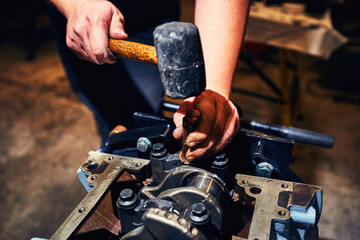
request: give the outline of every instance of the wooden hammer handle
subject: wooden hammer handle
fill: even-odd
[[[112,52],[118,56],[137,61],[146,63],[157,64],[157,60],[155,47],[152,46],[130,41],[124,40],[110,39],[109,42],[109,47]]]

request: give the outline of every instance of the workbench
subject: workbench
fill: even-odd
[[[250,8],[249,16],[245,36],[245,42],[253,42],[263,44],[277,48],[278,52],[279,82],[281,86],[278,87],[255,65],[247,58],[245,60],[248,65],[255,70],[258,74],[283,102],[283,125],[291,125],[292,116],[297,115],[302,116],[301,91],[299,84],[300,75],[299,70],[299,53],[314,56],[322,59],[327,60],[334,51],[348,42],[347,38],[342,35],[332,26],[330,9],[326,10],[324,14],[320,15],[311,15],[305,12],[305,4],[293,3],[286,3],[279,5],[274,5],[268,6],[262,2],[253,2]]]

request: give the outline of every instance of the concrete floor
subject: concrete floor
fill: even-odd
[[[90,150],[96,150],[100,142],[91,112],[75,97],[70,88],[56,50],[53,40],[45,41],[37,50],[35,60],[30,62],[24,60],[24,49],[14,42],[0,42],[0,208],[0,240],[28,239],[35,237],[49,238],[86,194],[77,178],[76,170],[85,161]],[[355,97],[339,91],[327,89],[316,83],[322,73],[320,69],[324,62],[318,59],[300,55],[301,87],[303,91],[303,102],[304,120],[294,120],[293,126],[326,133],[336,136],[335,147],[328,149],[297,143],[295,149],[295,161],[291,168],[307,183],[323,186],[324,191],[324,206],[319,225],[320,239],[360,239],[360,166],[359,161],[360,131],[360,106],[354,103],[333,101],[331,97],[337,95],[348,97]],[[282,105],[239,94],[234,92],[231,99],[243,108],[245,117],[281,125]],[[259,79],[255,74],[239,61],[237,72],[235,76],[234,87],[239,87],[265,94],[273,94]],[[278,82],[278,67],[274,64],[257,61],[268,75]]]

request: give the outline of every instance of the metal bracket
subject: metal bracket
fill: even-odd
[[[239,201],[243,201],[244,206],[254,206],[254,210],[250,224],[250,228],[245,239],[244,236],[238,237],[233,236],[233,240],[256,239],[260,240],[271,239],[318,239],[312,234],[317,234],[317,224],[321,213],[322,205],[322,188],[318,186],[259,177],[237,174],[236,178],[239,189]]]
[[[94,186],[91,190],[54,234],[50,239],[52,240],[61,239],[68,239],[75,230],[92,210],[104,194],[111,184],[119,175],[124,169],[139,171],[145,166],[149,164],[149,160],[127,157],[91,151],[87,161],[80,167],[84,172],[88,174],[87,181]]]

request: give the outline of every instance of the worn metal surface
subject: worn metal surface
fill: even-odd
[[[148,164],[149,160],[125,157],[97,152],[90,152],[88,160],[83,164],[82,169],[89,172],[94,169],[91,167],[94,162],[98,163],[97,170],[99,171],[89,176],[88,181],[93,183],[94,187],[88,194],[79,204],[66,220],[54,234],[50,239],[54,240],[59,239],[68,239],[75,230],[80,224],[89,214],[112,183],[121,172],[122,170],[126,169],[135,170],[135,171],[139,170]]]
[[[239,188],[240,199],[248,206],[252,205],[254,208],[249,230],[247,238],[239,237],[233,237],[233,239],[257,239],[261,240],[270,239],[318,239],[316,226],[320,217],[322,206],[322,188],[318,186],[272,179],[256,177],[252,176],[237,174],[236,177]]]

